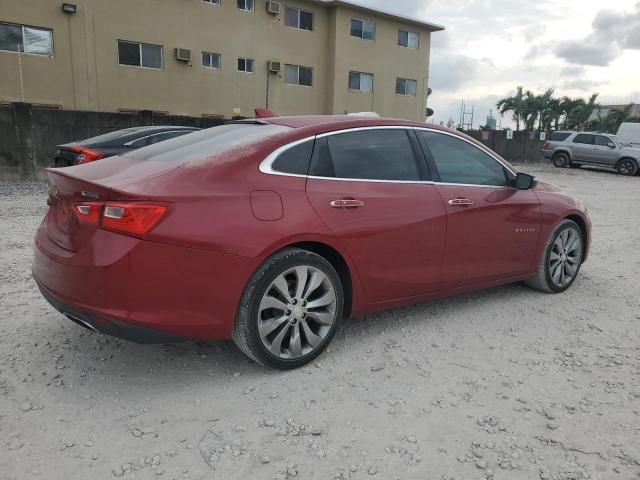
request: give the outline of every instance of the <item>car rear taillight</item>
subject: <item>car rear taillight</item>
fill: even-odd
[[[163,205],[131,202],[130,203],[110,202],[87,202],[74,205],[74,211],[79,221],[84,224],[96,226],[121,233],[137,236],[142,236],[151,230],[161,219],[167,213],[167,207]]]
[[[74,165],[84,164],[100,159],[104,158],[103,154],[84,147],[71,147],[71,150],[79,154],[74,161]]]
[[[105,206],[102,218],[102,227],[108,229],[124,233],[128,233],[134,235],[143,235],[156,225],[159,220],[165,215],[168,207],[151,204],[129,203],[114,203],[108,202]]]
[[[549,141],[545,141],[544,146],[543,144],[543,149],[547,150],[547,148],[548,150],[550,146]]]

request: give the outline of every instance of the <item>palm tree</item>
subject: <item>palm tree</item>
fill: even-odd
[[[630,118],[631,112],[634,106],[634,103],[630,103],[621,110],[616,110],[618,109],[611,110],[607,116],[608,124],[608,133],[616,133],[622,124]]]
[[[545,90],[545,93],[537,97],[539,111],[538,116],[539,120],[538,131],[545,131],[550,130],[552,121],[555,114],[554,107],[560,102],[552,97],[555,92],[556,91],[552,88]]]
[[[519,131],[524,109],[524,94],[522,85],[517,87],[516,95],[499,100],[496,104],[499,112],[502,116],[508,112],[512,112],[512,117],[516,125],[516,130]]]
[[[522,117],[525,123],[525,129],[528,131],[533,131],[541,108],[540,98],[533,94],[531,91],[527,90],[524,97]]]

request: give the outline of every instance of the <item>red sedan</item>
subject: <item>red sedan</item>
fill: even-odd
[[[511,282],[525,281],[533,287],[551,293],[562,292],[572,285],[588,253],[591,223],[580,201],[516,169],[479,143],[455,131],[419,123],[388,119],[332,116],[256,119],[215,127],[92,164],[48,171],[50,207],[36,234],[33,275],[45,298],[68,318],[92,330],[145,343],[193,339],[232,339],[245,354],[265,366],[291,369],[311,361],[328,346],[341,319]]]

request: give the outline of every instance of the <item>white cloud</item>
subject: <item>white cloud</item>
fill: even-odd
[[[637,91],[637,79],[640,75],[640,47],[640,2],[636,0],[615,0],[604,10],[601,0],[538,0],[534,2],[526,0],[422,0],[358,0],[362,3],[446,26],[446,31],[433,33],[430,76],[433,93],[429,101],[436,114],[431,120],[442,121],[459,117],[460,101],[464,97],[468,105],[476,105],[476,125],[483,124],[491,108],[495,111],[495,101],[507,95],[519,85],[539,93],[548,88],[556,88],[557,95],[586,96],[593,91],[600,91],[602,103],[609,99],[624,99],[628,101],[640,101],[640,95]],[[590,42],[596,35],[600,42]],[[503,124],[510,121],[505,117]]]

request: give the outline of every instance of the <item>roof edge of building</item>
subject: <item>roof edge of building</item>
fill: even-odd
[[[409,17],[383,9],[374,8],[352,0],[313,0],[314,2],[328,7],[337,6],[341,6],[374,13],[380,15],[400,20],[406,23],[410,23],[425,28],[431,32],[444,31],[445,27],[437,24]]]

